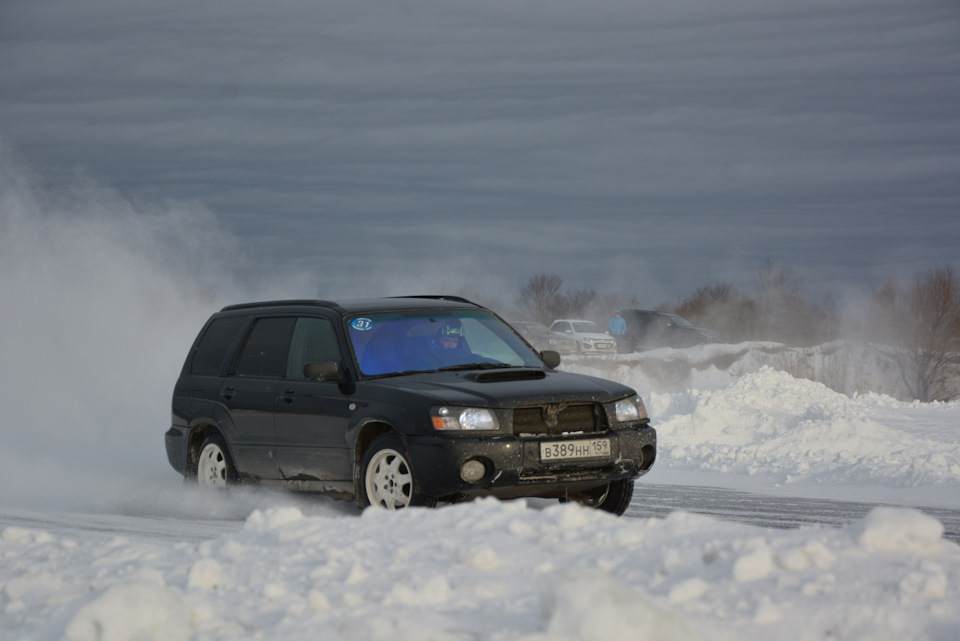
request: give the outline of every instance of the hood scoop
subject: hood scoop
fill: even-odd
[[[477,374],[474,379],[478,382],[496,382],[512,380],[531,380],[542,379],[546,377],[546,373],[542,370],[529,368],[519,368],[515,369],[490,371]]]

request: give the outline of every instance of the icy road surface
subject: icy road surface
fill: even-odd
[[[816,525],[843,527],[863,518],[875,507],[897,507],[885,504],[783,496],[771,496],[718,488],[672,485],[654,485],[637,482],[633,501],[624,518],[664,518],[677,511],[708,515],[719,519],[769,528],[785,529]],[[63,536],[79,537],[107,533],[143,540],[197,542],[215,538],[242,528],[247,516],[238,505],[231,516],[217,519],[203,518],[193,514],[130,514],[51,512],[9,509],[0,510],[0,529],[9,526],[37,529]],[[337,510],[338,514],[359,516],[360,512],[349,503],[336,502],[324,497],[257,491],[258,502],[269,504],[274,496],[282,505],[293,501],[307,514],[312,508]],[[960,543],[960,509],[922,506],[910,506],[942,522],[944,526],[943,538]],[[542,509],[557,502],[546,500],[528,499],[527,504],[534,509]]]

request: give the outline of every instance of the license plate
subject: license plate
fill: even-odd
[[[587,458],[610,457],[610,440],[606,438],[569,441],[546,442],[540,443],[540,451],[541,461],[566,460]]]

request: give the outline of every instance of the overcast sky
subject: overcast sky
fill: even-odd
[[[363,296],[467,287],[513,292],[536,272],[556,273],[567,285],[629,294],[652,306],[690,294],[698,286],[725,279],[748,292],[762,260],[788,264],[802,277],[811,298],[948,263],[960,269],[960,3],[955,0],[677,0],[328,2],[324,0],[1,0],[0,5],[0,142],[22,167],[52,186],[88,178],[139,203],[183,202],[213,213],[244,256],[244,268],[266,280],[310,273],[318,285],[303,296]]]

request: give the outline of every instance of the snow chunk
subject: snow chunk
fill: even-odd
[[[31,544],[40,544],[53,541],[53,537],[47,532],[13,526],[5,528],[0,536],[4,541]]]
[[[661,608],[639,590],[599,571],[588,570],[552,576],[544,596],[543,611],[547,624],[547,638],[558,640],[575,639],[579,641],[608,641],[612,639],[630,639],[638,641],[692,641],[698,638],[675,614]]]
[[[764,545],[757,548],[738,558],[734,564],[733,569],[733,577],[739,582],[746,582],[760,579],[765,577],[770,574],[774,567],[772,554],[769,548]]]
[[[218,588],[224,584],[223,567],[216,561],[209,558],[204,558],[195,562],[192,566],[189,573],[187,585],[188,588],[197,588],[205,590],[213,590]]]
[[[676,604],[691,601],[698,599],[707,592],[710,586],[707,582],[700,578],[696,577],[682,582],[678,584],[671,589],[668,597],[671,604]]]
[[[778,565],[787,570],[797,572],[807,570],[812,568],[821,569],[829,568],[834,562],[836,557],[828,548],[818,541],[810,541],[801,547],[784,550],[778,553],[777,558]]]
[[[470,568],[493,570],[501,566],[501,561],[495,550],[488,546],[480,546],[472,548],[462,555],[463,564]]]
[[[247,525],[252,526],[266,530],[276,530],[303,519],[304,515],[298,508],[292,507],[270,509],[265,511],[256,510],[247,518]]]
[[[436,575],[427,581],[420,590],[416,590],[406,585],[400,584],[394,585],[384,601],[384,605],[390,606],[399,604],[408,606],[437,605],[443,604],[448,600],[451,591],[446,577],[442,575]]]
[[[878,550],[924,552],[942,540],[944,525],[938,520],[915,509],[905,508],[890,508],[883,507],[873,509],[863,520],[850,527],[859,544],[869,549]]]
[[[192,630],[190,609],[186,601],[179,592],[165,585],[162,581],[140,581],[116,584],[96,599],[81,608],[65,628],[65,641],[185,641],[190,639]]]

